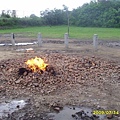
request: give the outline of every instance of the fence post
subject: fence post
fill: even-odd
[[[42,37],[41,33],[38,33],[38,46],[42,46]]]
[[[69,44],[68,39],[69,41],[68,37],[68,33],[65,33],[64,35],[64,39],[65,47],[68,48],[68,42]]]
[[[94,34],[93,39],[93,46],[96,51],[98,47],[98,35],[96,34]]]
[[[15,38],[14,33],[11,33],[11,40],[12,46],[15,46],[15,39],[14,41]]]

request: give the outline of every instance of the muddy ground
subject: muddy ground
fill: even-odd
[[[117,68],[117,73],[112,72],[108,77],[106,72],[106,74],[102,80],[103,85],[99,86],[100,80],[96,81],[93,85],[89,84],[89,81],[87,81],[88,84],[75,83],[70,86],[63,89],[59,89],[54,91],[47,94],[42,94],[39,92],[33,92],[19,87],[14,89],[10,89],[10,87],[4,90],[5,84],[1,83],[4,82],[6,78],[2,79],[0,76],[1,80],[0,91],[0,103],[10,101],[14,99],[23,100],[27,101],[27,105],[23,108],[16,111],[4,118],[0,118],[2,120],[54,120],[56,118],[50,118],[47,113],[52,112],[54,112],[50,109],[57,106],[56,110],[60,111],[60,108],[66,106],[76,106],[76,107],[80,106],[92,108],[94,110],[98,109],[111,110],[115,110],[120,112],[120,57],[120,41],[99,41],[99,45],[97,50],[94,50],[91,40],[74,40],[70,39],[70,43],[68,48],[65,48],[63,40],[57,39],[58,40],[54,39],[48,40],[50,39],[45,39],[43,40],[43,44],[40,48],[36,45],[18,46],[13,47],[11,46],[0,46],[0,61],[2,61],[10,59],[21,59],[25,57],[26,57],[30,58],[31,56],[48,55],[59,54],[65,56],[77,56],[82,58],[87,57],[91,58],[94,57],[98,59],[100,59],[104,61],[110,61],[110,63],[115,65]],[[36,41],[33,39],[22,38],[18,40],[16,41],[18,42],[27,42]],[[119,120],[120,119],[120,115],[114,115],[114,116],[109,119],[115,120]],[[31,51],[26,51],[27,48],[33,48],[33,50]],[[80,118],[74,118],[74,115],[71,120],[82,119]],[[4,39],[0,39],[0,43],[4,43]],[[82,118],[85,120],[89,120],[94,118]],[[59,120],[68,120],[65,118],[59,118]],[[104,119],[108,119],[106,116]]]

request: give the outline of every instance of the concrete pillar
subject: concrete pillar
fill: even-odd
[[[38,46],[42,46],[42,37],[41,33],[38,33]]]
[[[11,40],[12,46],[15,46],[15,39],[14,41],[15,38],[14,33],[11,33]]]
[[[96,34],[94,34],[93,39],[93,46],[96,51],[98,47],[98,35]]]
[[[64,39],[65,47],[68,48],[69,38],[68,37],[68,33],[65,33],[64,35]]]

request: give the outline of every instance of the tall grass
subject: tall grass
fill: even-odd
[[[92,39],[92,38],[94,34],[98,34],[99,38],[99,39],[104,40],[120,40],[120,29],[116,28],[100,28],[80,27],[70,26],[70,31],[69,36],[70,38],[79,39]],[[8,33],[12,33],[29,34],[31,36],[36,36],[38,33],[39,31],[42,35],[42,37],[47,38],[59,38],[63,39],[64,33],[67,33],[68,28],[66,27],[68,26],[51,26],[53,27],[47,26],[44,26],[40,27],[34,27],[20,28],[12,29],[0,30],[0,34],[5,33],[3,34]]]

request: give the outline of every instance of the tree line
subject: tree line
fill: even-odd
[[[83,26],[87,27],[85,26],[94,27],[120,27],[120,0],[114,0],[104,1],[104,0],[100,2],[91,2],[88,4],[84,4],[83,6],[73,10],[71,13],[71,24],[74,25],[72,24],[79,26]]]
[[[72,10],[73,11],[69,11],[68,7],[64,5],[63,4],[63,9],[55,9],[51,10],[47,9],[43,11],[40,12],[40,16],[39,17],[34,14],[32,14],[28,17],[20,18],[16,17],[16,13],[15,11],[11,11],[14,13],[10,14],[8,11],[7,13],[3,12],[2,13],[0,17],[0,27],[2,28],[9,27],[13,27],[18,26],[16,27],[34,26],[40,26],[47,25],[51,26],[58,25],[67,25],[68,23],[68,19],[70,25],[86,27],[113,27],[120,28],[120,0],[99,0],[96,2],[97,1],[92,1],[83,5],[82,6]]]

